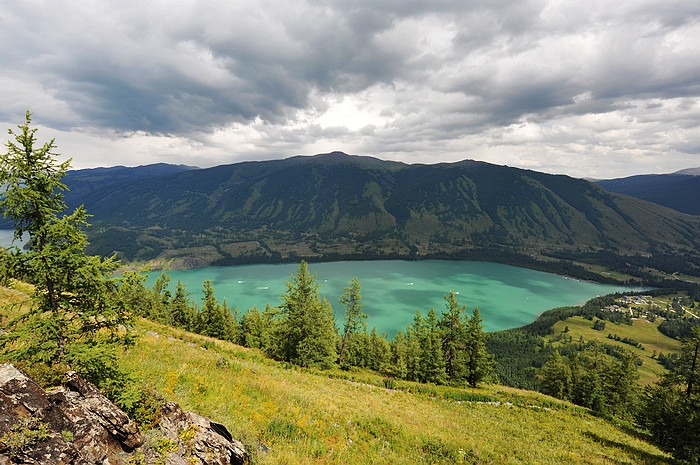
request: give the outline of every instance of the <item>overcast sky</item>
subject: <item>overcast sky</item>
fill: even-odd
[[[204,166],[339,151],[417,164],[471,159],[581,177],[609,178],[644,173],[665,173],[700,165],[700,2],[696,0],[551,0],[519,1],[497,0],[226,0],[123,0],[115,1],[25,0],[0,2],[0,126],[9,129],[22,123],[26,109],[32,110],[40,141],[55,137],[60,153],[73,158],[73,168],[120,165],[134,166],[159,162]]]

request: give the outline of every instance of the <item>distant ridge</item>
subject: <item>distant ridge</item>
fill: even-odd
[[[71,190],[67,197],[70,203],[74,207],[81,204],[94,205],[94,196],[98,192],[102,192],[118,185],[127,184],[146,179],[153,179],[170,176],[200,168],[183,165],[175,165],[163,163],[132,167],[119,166],[111,167],[103,167],[69,171],[65,180]]]
[[[700,167],[696,168],[691,168],[678,171],[673,174],[681,175],[700,176]]]
[[[700,219],[629,197],[617,195],[584,180],[468,160],[430,165],[412,165],[335,152],[316,156],[298,156],[280,160],[247,162],[204,169],[175,169],[173,173],[137,177],[121,176],[123,168],[116,168],[111,182],[108,171],[100,171],[101,182],[89,181],[96,173],[87,169],[71,172],[66,180],[71,190],[65,197],[70,206],[84,203],[92,217],[91,252],[106,255],[116,252],[125,260],[170,260],[172,266],[290,261],[303,257],[316,260],[383,258],[466,258],[495,259],[515,256],[538,260],[548,257],[584,257],[601,253],[623,257],[636,254],[694,259],[700,249]],[[675,271],[687,266],[682,263],[673,265]]]
[[[84,181],[90,181],[94,182],[99,181],[115,182],[172,175],[187,171],[200,169],[201,168],[184,165],[175,165],[164,163],[155,163],[157,164],[144,165],[133,167],[120,166],[91,168],[78,170],[72,170],[68,172],[72,183]]]
[[[682,170],[672,174],[644,175],[607,180],[596,181],[597,184],[613,192],[628,195],[655,203],[682,212],[694,215],[700,215],[700,168]]]

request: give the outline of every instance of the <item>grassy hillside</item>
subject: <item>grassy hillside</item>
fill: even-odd
[[[593,416],[585,410],[536,393],[495,386],[473,390],[400,383],[387,390],[382,379],[370,373],[312,372],[269,361],[253,350],[185,333],[142,321],[140,342],[124,356],[124,365],[165,396],[224,424],[254,450],[260,442],[270,450],[256,453],[257,463],[451,464],[522,463],[558,464],[565,463],[614,463],[619,464],[672,463],[667,457],[626,428]]]
[[[661,333],[658,329],[661,319],[652,323],[643,318],[633,320],[631,325],[619,323],[606,322],[605,329],[601,331],[593,329],[593,322],[577,315],[554,324],[554,334],[545,338],[551,341],[559,339],[559,336],[565,335],[577,343],[582,336],[585,341],[590,341],[617,346],[630,350],[643,362],[639,369],[640,383],[645,385],[658,381],[658,375],[666,370],[651,356],[656,352],[668,354],[680,351],[680,342]],[[641,344],[643,348],[634,347],[628,344],[608,338],[608,334],[617,335],[621,338],[633,339]],[[569,332],[563,332],[568,326]]]
[[[586,410],[537,393],[492,385],[476,389],[464,389],[385,380],[372,372],[311,371],[272,361],[253,350],[141,320],[137,324],[138,340],[123,356],[121,364],[142,382],[166,398],[222,423],[253,452],[253,464],[308,464],[312,463],[361,464],[492,464],[538,463],[543,464],[669,464],[673,461],[627,426],[593,416]],[[0,287],[1,322],[19,312],[30,288],[20,284],[13,289]]]

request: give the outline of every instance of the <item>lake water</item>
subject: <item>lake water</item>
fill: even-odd
[[[532,321],[543,311],[556,307],[580,304],[598,295],[641,289],[621,286],[606,285],[569,279],[557,275],[489,262],[424,260],[426,261],[365,261],[314,263],[309,264],[309,270],[317,275],[316,281],[320,286],[319,293],[330,301],[340,327],[345,308],[337,301],[352,277],[358,277],[362,284],[362,297],[363,311],[369,315],[367,322],[370,329],[374,326],[392,336],[411,322],[418,308],[424,316],[431,307],[439,313],[446,307],[443,296],[451,290],[457,292],[460,303],[467,306],[469,313],[478,305],[482,316],[485,330],[494,331],[521,326]],[[286,289],[285,284],[298,269],[298,264],[221,266],[168,272],[172,280],[170,289],[174,291],[177,280],[181,280],[191,294],[192,301],[201,304],[202,285],[205,280],[211,280],[217,297],[222,302],[225,298],[231,308],[238,308],[241,314],[256,305],[262,311],[266,304],[279,305]],[[0,230],[0,246],[9,247],[13,237],[13,230]],[[148,281],[152,284],[160,273],[151,273]]]
[[[367,322],[369,328],[376,326],[379,331],[385,331],[391,336],[411,323],[418,308],[424,316],[431,307],[439,313],[446,307],[443,296],[451,290],[457,292],[460,304],[465,305],[470,314],[475,306],[480,308],[485,330],[494,331],[521,326],[534,320],[541,312],[556,307],[580,304],[598,295],[636,290],[629,287],[606,285],[569,279],[557,275],[510,266],[486,262],[425,260],[421,261],[365,261],[314,263],[309,264],[309,271],[316,274],[320,294],[329,299],[340,327],[345,308],[337,301],[352,277],[358,277],[362,284],[362,297],[363,311],[369,315]],[[205,268],[167,272],[172,280],[170,289],[174,291],[177,280],[181,280],[191,294],[192,301],[201,305],[202,283],[211,279],[217,297],[221,302],[225,298],[231,308],[238,308],[241,314],[254,306],[262,310],[268,304],[275,306],[281,303],[281,296],[286,290],[285,283],[298,270],[298,264],[264,264]],[[160,273],[152,273],[148,281],[152,284]]]

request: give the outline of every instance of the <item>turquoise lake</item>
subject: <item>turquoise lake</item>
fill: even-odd
[[[570,279],[553,274],[488,262],[427,260],[423,261],[352,261],[309,264],[309,270],[316,275],[320,294],[328,299],[332,306],[340,327],[345,308],[337,301],[344,288],[355,275],[361,281],[363,311],[368,315],[367,324],[392,336],[411,322],[418,309],[424,316],[431,307],[441,313],[445,304],[443,296],[451,290],[457,292],[460,303],[470,312],[478,306],[481,312],[485,330],[494,331],[521,326],[532,321],[543,311],[556,307],[581,304],[597,295],[639,290],[634,288],[601,284]],[[231,308],[237,308],[241,314],[256,305],[261,311],[267,303],[272,306],[281,304],[281,296],[286,290],[285,284],[297,270],[298,264],[264,264],[205,268],[167,272],[172,280],[170,288],[173,292],[178,278],[186,287],[193,303],[201,304],[202,285],[205,280],[211,280],[219,301],[226,299]],[[12,231],[0,230],[0,246],[9,246],[12,239]],[[148,279],[151,285],[160,273],[153,272]]]
[[[443,296],[451,290],[455,291],[461,304],[466,305],[469,313],[476,307],[480,308],[485,330],[494,331],[521,326],[532,321],[543,311],[557,307],[581,304],[597,295],[638,290],[630,287],[607,285],[570,279],[553,274],[488,262],[426,260],[422,261],[364,261],[313,263],[309,264],[310,273],[315,273],[320,295],[329,299],[340,327],[345,308],[338,301],[343,289],[355,275],[361,282],[363,311],[369,316],[367,322],[369,330],[375,325],[379,332],[385,331],[391,336],[411,323],[416,311],[420,310],[424,316],[431,307],[439,313],[446,307]],[[171,278],[170,290],[174,290],[178,278],[185,285],[193,302],[201,306],[202,282],[211,279],[217,299],[226,300],[231,308],[237,308],[241,314],[254,306],[262,310],[266,304],[273,306],[281,304],[281,296],[286,290],[285,284],[298,269],[298,264],[266,264],[217,267],[166,272]],[[160,273],[150,273],[149,282],[153,282]]]

